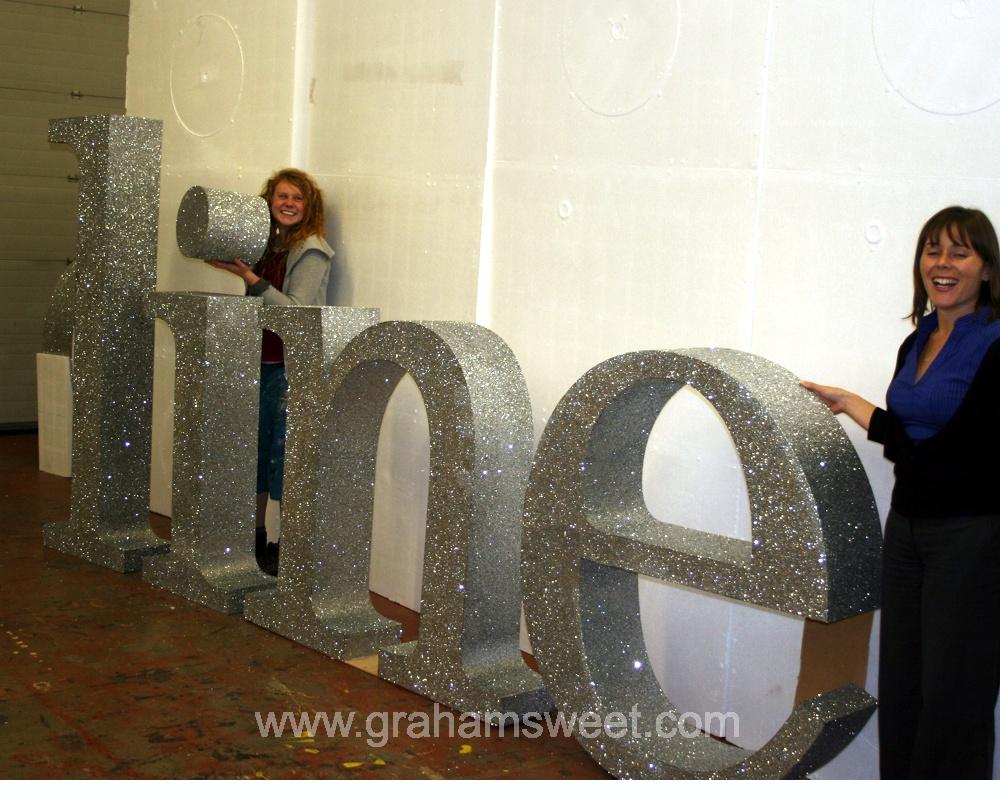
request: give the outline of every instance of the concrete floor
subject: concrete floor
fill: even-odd
[[[69,518],[70,481],[37,471],[37,437],[32,434],[0,434],[0,493],[6,531],[0,565],[0,779],[63,778],[536,778],[608,778],[572,738],[514,739],[495,735],[471,739],[398,737],[377,748],[361,737],[260,737],[254,712],[285,711],[398,712],[434,714],[432,702],[235,617],[228,617],[145,583],[138,574],[122,575],[42,547],[42,524]],[[417,614],[385,602],[379,610],[403,621],[410,636],[416,631]],[[153,529],[169,537],[169,519],[152,517]]]

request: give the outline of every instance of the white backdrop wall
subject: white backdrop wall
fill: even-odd
[[[739,348],[771,359],[804,377],[846,385],[881,400],[906,323],[913,241],[924,218],[948,203],[975,204],[1000,219],[1000,164],[991,152],[1000,119],[1000,70],[992,49],[1000,34],[1000,6],[972,0],[769,0],[423,0],[242,2],[219,0],[132,0],[127,102],[129,113],[165,120],[159,288],[240,291],[236,280],[179,256],[172,231],[179,197],[193,183],[253,193],[273,169],[290,163],[316,174],[327,194],[328,236],[337,252],[330,302],[381,308],[383,319],[458,319],[485,323],[506,339],[523,365],[539,431],[571,382],[604,358],[635,349],[716,345]],[[652,657],[667,694],[683,709],[740,712],[740,732],[725,732],[746,747],[763,744],[791,709],[798,679],[802,624],[799,620],[649,581],[643,585],[643,618]],[[644,486],[650,509],[661,518],[738,537],[747,537],[746,495],[730,440],[706,404],[693,395],[678,397],[659,419],[648,453]],[[374,590],[418,608],[427,466],[426,418],[413,384],[397,390],[385,422],[380,447],[371,581]],[[158,337],[153,508],[169,513],[172,342],[164,329]],[[868,777],[878,772],[873,723],[821,776]],[[851,422],[844,423],[863,460],[883,515],[888,508],[891,468]],[[874,691],[874,640],[867,689]]]

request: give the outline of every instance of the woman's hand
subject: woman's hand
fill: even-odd
[[[238,276],[249,286],[256,284],[260,279],[244,261],[237,259],[233,262],[227,262],[215,260],[210,260],[206,262],[212,266],[229,272]]]
[[[871,403],[858,395],[837,387],[822,385],[806,381],[800,381],[800,385],[812,392],[835,414],[845,413],[864,429],[868,430],[872,415],[876,407]]]

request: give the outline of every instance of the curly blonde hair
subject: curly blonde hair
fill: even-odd
[[[268,178],[259,194],[268,203],[269,209],[277,184],[285,180],[302,192],[304,203],[304,215],[301,221],[288,229],[284,237],[280,242],[284,249],[290,249],[300,242],[312,235],[324,236],[325,232],[324,201],[322,192],[311,176],[303,171],[293,168],[286,168],[278,171]],[[277,226],[272,226],[269,242],[271,246],[281,236]]]

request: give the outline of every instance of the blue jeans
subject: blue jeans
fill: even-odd
[[[282,498],[286,429],[287,403],[287,382],[284,364],[261,364],[260,395],[258,438],[257,493],[268,492],[271,498],[279,502]]]

